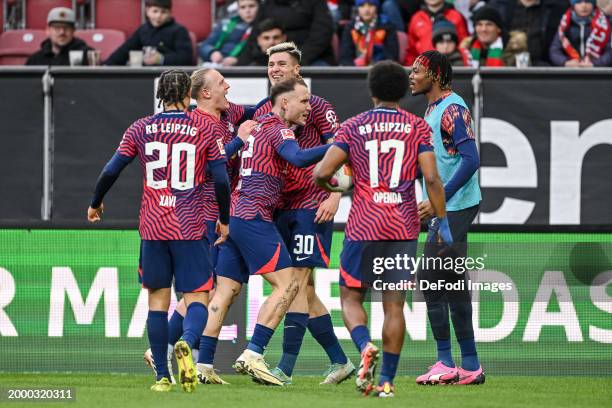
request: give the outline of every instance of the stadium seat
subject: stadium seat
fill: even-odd
[[[26,0],[26,27],[29,29],[45,29],[47,25],[47,17],[50,10],[56,7],[63,7],[72,8],[73,4],[72,0]]]
[[[103,61],[107,59],[118,47],[124,43],[126,38],[124,33],[122,31],[110,29],[93,29],[89,30],[78,30],[75,35],[85,41],[89,46],[98,50],[101,52],[101,60]]]
[[[173,0],[172,13],[175,19],[179,24],[183,25],[190,31],[194,32],[198,41],[204,40],[210,34],[212,23],[212,19],[211,15],[212,11],[211,4],[211,0]]]
[[[399,48],[399,61],[401,65],[405,59],[407,48],[408,41],[408,37],[406,33],[402,31],[397,31],[398,42]]]
[[[197,65],[198,60],[197,43],[196,35],[194,32],[190,31],[189,30],[189,34],[192,45],[193,53],[193,64],[196,65]]]
[[[23,65],[29,56],[40,49],[40,44],[47,38],[45,30],[12,30],[0,34],[0,65]]]
[[[95,28],[112,29],[122,31],[127,37],[131,36],[134,31],[143,23],[141,0],[95,0]]]

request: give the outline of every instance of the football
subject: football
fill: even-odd
[[[343,165],[337,170],[329,182],[330,186],[337,192],[345,192],[349,190],[353,187],[352,178],[352,171],[348,165]]]

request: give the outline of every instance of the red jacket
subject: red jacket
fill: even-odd
[[[408,29],[408,41],[406,57],[403,65],[411,66],[418,55],[426,51],[434,49],[432,41],[432,32],[434,16],[429,12],[425,10],[420,10],[411,17]],[[458,38],[458,44],[468,35],[467,23],[462,14],[449,5],[441,10],[440,14],[449,21],[456,27]]]

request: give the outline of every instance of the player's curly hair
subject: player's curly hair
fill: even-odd
[[[163,71],[159,80],[156,95],[159,100],[158,107],[163,103],[166,104],[174,104],[185,107],[183,101],[189,94],[191,86],[191,78],[185,71],[173,69],[171,70]]]
[[[368,85],[371,96],[385,102],[397,102],[407,93],[409,82],[408,75],[405,68],[401,65],[391,60],[385,60],[377,63],[371,67],[368,76]]]
[[[430,50],[421,54],[416,58],[415,62],[420,64],[426,69],[426,77],[439,84],[441,90],[450,90],[452,86],[452,79],[453,75],[452,70],[452,66],[447,57],[436,50]]]

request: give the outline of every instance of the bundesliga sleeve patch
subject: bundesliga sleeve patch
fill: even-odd
[[[295,139],[295,136],[294,132],[290,129],[281,129],[281,136],[283,140],[294,139]]]
[[[216,142],[218,147],[221,154],[223,155],[227,154],[225,152],[224,145],[222,139],[216,139]]]

